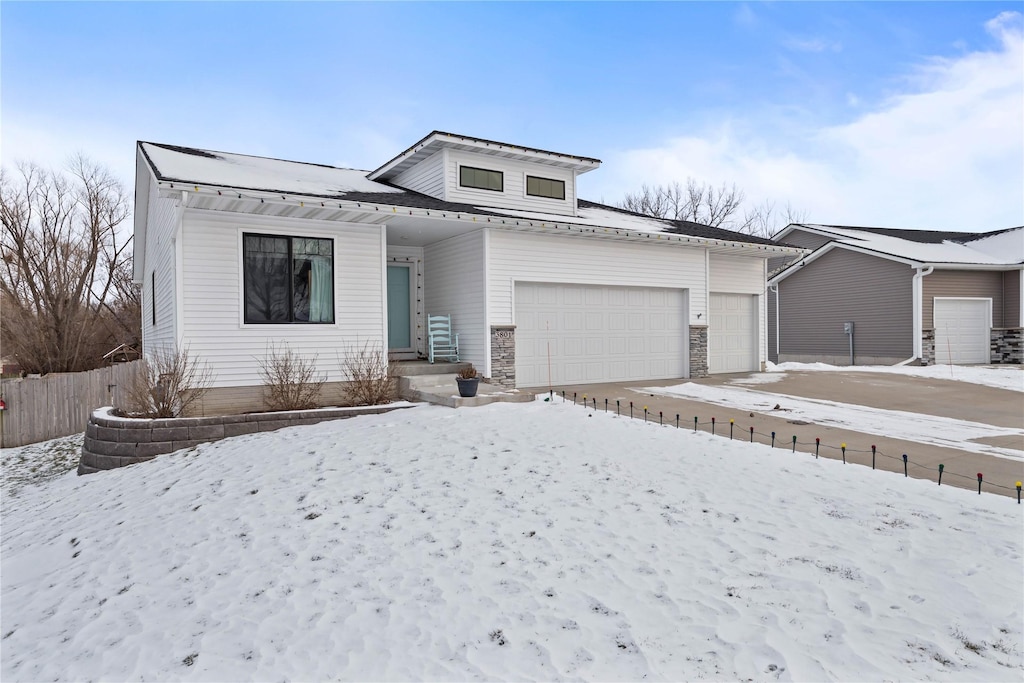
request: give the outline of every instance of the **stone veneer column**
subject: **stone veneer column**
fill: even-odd
[[[935,365],[935,329],[925,329],[922,333],[922,345],[921,366]]]
[[[1024,363],[1024,328],[1019,327],[1015,328],[995,328],[991,329],[990,347],[991,355],[990,362],[994,364],[1019,364]]]
[[[689,364],[690,378],[695,379],[709,376],[708,367],[708,352],[707,348],[708,334],[708,328],[704,325],[691,325],[689,327]]]
[[[515,365],[515,325],[496,325],[491,327],[491,373],[490,382],[512,390],[516,386]]]

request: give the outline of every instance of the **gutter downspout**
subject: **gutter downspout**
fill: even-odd
[[[776,324],[775,328],[776,346],[776,363],[781,362],[780,337],[780,319],[779,314],[780,310],[779,293],[778,284],[773,285],[769,285],[768,288],[770,292],[774,293],[775,297],[775,304]]]
[[[899,367],[921,358],[923,351],[923,344],[922,340],[923,330],[923,278],[934,271],[934,266],[917,267],[912,281],[913,303],[913,313],[914,355],[910,358],[897,364]]]

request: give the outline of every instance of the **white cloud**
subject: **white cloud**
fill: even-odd
[[[998,49],[966,53],[956,58],[931,59],[907,77],[907,90],[846,124],[808,129],[782,143],[768,130],[757,130],[755,121],[725,123],[696,135],[671,139],[656,148],[631,150],[609,159],[607,166],[618,189],[602,188],[606,197],[619,198],[623,189],[692,177],[715,183],[736,182],[752,201],[771,199],[807,211],[810,220],[840,224],[978,230],[1024,225],[1024,59],[1020,13],[1004,12],[985,25],[999,43]]]

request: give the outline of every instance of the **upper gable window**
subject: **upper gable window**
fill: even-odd
[[[526,194],[532,196],[550,198],[561,200],[565,200],[565,182],[561,180],[557,180],[527,175]]]
[[[460,166],[459,184],[463,187],[473,188],[501,192],[503,191],[503,172],[466,166]]]

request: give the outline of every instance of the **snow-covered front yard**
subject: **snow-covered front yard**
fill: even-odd
[[[4,453],[0,675],[3,680],[555,680],[1021,680],[1024,676],[1024,514],[1015,501],[839,463],[540,401],[454,410],[429,406],[231,439],[129,468],[80,478],[71,473],[10,493],[6,479],[18,475],[17,448]]]

